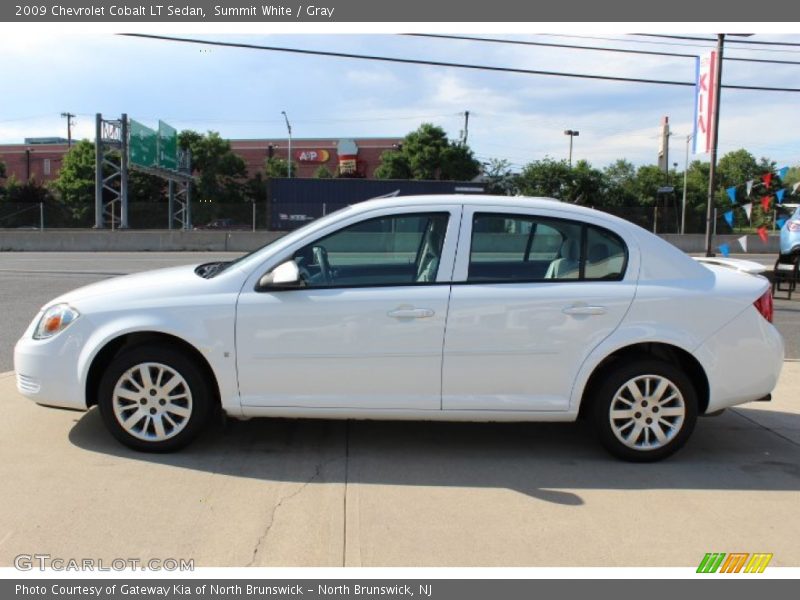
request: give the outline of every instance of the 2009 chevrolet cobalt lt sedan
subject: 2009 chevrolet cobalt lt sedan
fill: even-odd
[[[722,265],[698,262],[645,230],[608,214],[547,199],[474,196],[426,196],[367,201],[322,218],[238,260],[158,270],[108,280],[73,291],[45,305],[14,348],[18,390],[40,404],[81,409],[97,405],[107,427],[119,441],[139,450],[168,451],[185,445],[200,432],[212,412],[219,408],[231,417],[291,417],[497,421],[571,421],[581,416],[592,420],[604,446],[620,458],[637,461],[659,460],[686,443],[698,415],[770,396],[783,361],[783,341],[771,322],[772,305],[768,281],[731,260]]]

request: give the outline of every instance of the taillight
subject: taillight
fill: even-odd
[[[788,223],[788,230],[792,232],[800,232],[800,221],[796,220],[790,220]]]
[[[769,288],[761,297],[754,302],[754,306],[758,311],[768,322],[772,323],[773,319],[773,300],[771,292]]]

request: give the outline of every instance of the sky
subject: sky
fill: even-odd
[[[153,128],[160,118],[179,129],[212,130],[227,138],[283,138],[287,132],[281,111],[287,111],[295,138],[401,137],[427,121],[443,127],[452,140],[460,137],[466,110],[470,113],[468,142],[480,160],[507,159],[515,168],[545,157],[567,159],[569,144],[566,128],[581,132],[574,140],[573,160],[585,159],[600,168],[622,157],[638,165],[656,163],[661,118],[669,115],[672,128],[670,160],[683,168],[694,111],[694,88],[529,75],[400,64],[195,45],[125,37],[102,31],[69,32],[6,29],[0,37],[0,56],[4,56],[0,100],[0,143],[21,143],[25,137],[67,136],[63,111],[77,114],[74,138],[93,138],[95,112],[110,118],[125,114]],[[174,33],[178,36],[285,47],[530,69],[683,81],[694,81],[695,61],[689,58],[623,54],[381,34],[210,34]],[[744,147],[757,157],[767,156],[784,166],[800,164],[797,121],[800,93],[722,90],[720,153]],[[488,35],[484,37],[699,54],[707,52],[713,44],[602,33],[566,34]],[[726,61],[722,78],[725,84],[800,87],[800,66]],[[726,56],[800,61],[800,47],[742,47],[729,44]],[[748,39],[800,43],[800,35],[761,34]]]

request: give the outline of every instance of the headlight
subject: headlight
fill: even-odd
[[[66,328],[79,317],[79,312],[66,304],[59,304],[51,307],[46,310],[40,319],[35,329],[33,336],[34,339],[46,339],[55,335]]]

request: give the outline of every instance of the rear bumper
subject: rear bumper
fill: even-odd
[[[777,383],[782,368],[784,356],[784,345],[782,337],[775,327],[763,318],[753,306],[746,310],[703,343],[694,353],[705,369],[709,382],[709,402],[706,412],[711,412],[751,401],[768,400]]]

